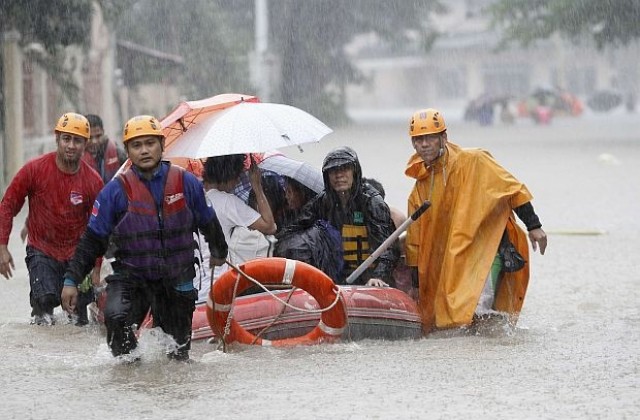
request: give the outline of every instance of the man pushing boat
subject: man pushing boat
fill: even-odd
[[[136,328],[150,310],[156,325],[176,340],[177,347],[168,352],[169,359],[188,361],[191,341],[192,320],[197,293],[193,285],[195,244],[192,233],[198,228],[209,245],[211,265],[220,266],[227,256],[227,245],[214,209],[207,204],[202,186],[194,175],[162,159],[165,140],[159,121],[152,116],[142,115],[129,119],[124,128],[124,145],[132,166],[109,182],[97,197],[86,229],[67,268],[61,298],[64,309],[73,313],[77,300],[77,285],[85,276],[97,258],[105,253],[111,236],[116,248],[113,274],[107,277],[107,300],[104,312],[108,344],[114,356],[128,355],[137,347]]]
[[[448,141],[446,122],[438,110],[430,108],[415,112],[410,121],[409,132],[415,153],[409,160],[404,174],[416,180],[408,201],[408,211],[410,215],[426,200],[431,201],[431,209],[408,228],[406,240],[406,262],[413,270],[413,295],[417,298],[425,334],[437,329],[469,325],[476,318],[496,313],[507,313],[512,323],[516,321],[522,306],[529,278],[528,249],[525,233],[517,226],[513,213],[525,224],[534,252],[538,247],[543,255],[547,246],[547,237],[531,203],[532,195],[524,185],[498,164],[488,152],[480,149],[465,149]]]

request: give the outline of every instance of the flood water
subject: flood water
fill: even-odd
[[[64,419],[347,418],[620,418],[637,418],[640,413],[640,252],[640,117],[622,112],[554,120],[550,126],[536,126],[525,120],[511,126],[480,127],[462,122],[455,113],[446,114],[450,140],[464,146],[488,148],[500,163],[528,185],[534,196],[533,203],[550,238],[546,256],[532,254],[530,287],[517,329],[491,329],[474,335],[455,333],[404,342],[369,341],[290,349],[246,348],[224,354],[205,342],[195,342],[190,365],[170,362],[163,356],[162,337],[147,332],[141,341],[142,361],[139,365],[125,365],[112,360],[99,326],[80,328],[64,323],[59,311],[59,323],[52,327],[29,326],[28,279],[18,233],[23,217],[15,222],[10,247],[18,268],[12,281],[0,280],[0,361],[0,419]],[[411,148],[405,123],[364,124],[337,131],[318,144],[304,146],[304,153],[286,151],[290,156],[319,165],[325,153],[334,146],[348,144],[358,151],[365,174],[383,181],[390,205],[403,209],[412,183],[402,173]]]

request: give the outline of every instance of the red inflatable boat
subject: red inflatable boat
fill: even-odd
[[[236,342],[270,346],[287,346],[328,342],[344,339],[382,338],[386,339],[415,338],[421,336],[421,323],[414,301],[402,291],[390,288],[347,286],[337,287],[325,273],[306,263],[282,258],[264,258],[250,261],[225,273],[213,284],[205,309],[198,308],[193,323],[194,338],[209,336],[206,327],[210,326],[212,334],[223,338],[226,343]],[[258,281],[263,285],[289,289],[238,297],[241,293],[255,285],[254,281]],[[202,319],[201,311],[206,313],[206,318]]]
[[[346,340],[377,339],[386,339],[393,340],[418,338],[422,336],[421,323],[415,303],[406,293],[394,288],[380,288],[361,286],[338,286],[346,306],[347,322],[341,337]],[[277,340],[302,336],[308,333],[318,325],[321,318],[320,314],[305,313],[290,309],[265,292],[236,298],[232,316],[242,328],[253,334],[269,340]],[[207,318],[207,304],[201,304],[196,307],[193,318],[193,340],[215,337]],[[296,289],[288,301],[291,306],[314,310],[320,309],[317,301],[308,293],[301,289]],[[286,289],[270,292],[286,302],[289,293]]]
[[[193,340],[224,337],[226,343],[236,342],[268,346],[288,346],[310,344],[340,340],[384,339],[391,340],[418,338],[422,336],[421,322],[415,302],[402,290],[387,287],[349,286],[336,286],[330,278],[320,270],[302,262],[280,258],[264,258],[250,261],[240,266],[239,270],[268,287],[278,287],[282,289],[246,295],[241,294],[256,285],[245,277],[239,276],[236,270],[229,270],[215,282],[210,292],[208,302],[197,305],[193,316],[192,333]],[[141,328],[150,327],[154,321],[148,316]]]

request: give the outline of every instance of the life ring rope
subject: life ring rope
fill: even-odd
[[[347,322],[346,305],[341,291],[326,274],[314,267],[298,261],[275,257],[249,261],[240,268],[230,263],[232,269],[219,278],[213,285],[207,301],[207,315],[212,330],[222,338],[223,351],[226,351],[226,344],[233,342],[278,347],[315,344],[325,341],[329,342],[339,340],[345,330]],[[318,325],[312,330],[301,336],[275,340],[267,340],[260,337],[264,330],[256,336],[243,328],[233,317],[237,294],[252,286],[256,285],[285,308],[309,314],[321,314]],[[256,276],[264,275],[266,285],[286,284],[291,286],[293,290],[301,288],[314,297],[322,309],[306,309],[292,305],[274,294],[251,275]]]
[[[271,297],[290,309],[311,314],[321,314],[330,310],[337,305],[340,300],[342,292],[336,286],[336,297],[332,303],[325,308],[317,309],[307,309],[298,307],[290,304],[286,301],[280,298],[273,293],[261,283],[247,274],[238,267],[227,261],[227,264],[248,280],[269,294]],[[295,269],[295,260],[287,260],[283,280],[283,284],[291,284],[293,277],[293,273]],[[228,312],[233,304],[225,305],[212,302],[216,310],[223,312]]]

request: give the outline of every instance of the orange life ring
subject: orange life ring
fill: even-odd
[[[245,344],[280,347],[316,344],[322,342],[339,340],[347,323],[346,307],[343,299],[338,297],[339,289],[325,273],[314,267],[304,262],[282,258],[273,257],[252,260],[238,267],[249,276],[258,280],[264,284],[286,284],[303,289],[315,298],[321,308],[328,308],[336,299],[340,299],[332,308],[322,314],[319,324],[310,332],[302,336],[270,341],[257,337],[246,330],[232,317],[228,335],[224,336],[224,330],[232,305],[235,284],[237,280],[236,296],[254,284],[232,268],[215,281],[211,289],[207,303],[207,317],[211,328],[218,337],[223,337],[226,343],[238,342]]]

